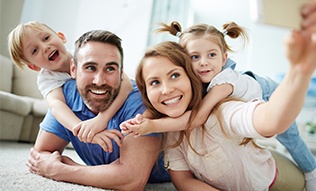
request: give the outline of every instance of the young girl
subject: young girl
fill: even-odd
[[[22,69],[26,66],[33,70],[38,71],[38,87],[44,98],[46,99],[53,114],[60,123],[75,134],[82,142],[91,142],[95,134],[106,129],[108,122],[122,105],[132,88],[131,83],[126,74],[124,74],[122,87],[118,96],[121,99],[115,99],[114,103],[108,109],[103,112],[99,113],[96,117],[86,121],[81,121],[68,107],[65,103],[65,101],[61,86],[70,78],[70,60],[72,59],[72,55],[67,51],[65,46],[66,40],[64,34],[60,32],[56,32],[46,25],[39,22],[35,21],[19,25],[14,29],[11,32],[8,37],[8,45],[11,58],[16,65],[17,66]],[[103,94],[107,92],[102,92],[97,89],[92,93],[99,94]]]
[[[239,98],[245,101],[249,101],[261,97],[266,101],[268,101],[272,93],[277,86],[275,82],[270,79],[260,77],[250,72],[246,72],[251,75],[242,75],[228,67],[224,69],[228,54],[227,52],[232,50],[227,44],[224,37],[228,36],[232,38],[243,37],[244,40],[247,40],[247,35],[244,29],[234,23],[228,23],[223,26],[223,33],[214,27],[209,25],[203,24],[194,25],[182,32],[179,22],[172,22],[171,25],[162,24],[163,27],[158,30],[160,33],[166,31],[180,38],[179,44],[185,48],[191,58],[194,71],[200,78],[203,83],[204,88],[203,92],[208,92],[205,96],[201,107],[197,115],[192,122],[191,129],[202,125],[208,117],[211,111],[217,103],[228,96]],[[306,183],[308,190],[312,190],[316,189],[316,162],[312,154],[307,146],[299,135],[298,129],[296,123],[293,123],[289,129],[283,133],[277,135],[277,139],[286,147],[301,170],[305,172]],[[153,132],[161,132],[185,130],[188,118],[190,112],[185,112],[187,113],[175,120],[170,119],[160,120],[152,126],[138,125],[131,126],[122,124],[122,129],[128,129],[137,133],[142,134]],[[173,124],[171,127],[166,124]]]
[[[316,67],[316,56],[313,55],[316,47],[316,41],[314,46],[306,50],[306,57],[313,58],[304,60],[302,53],[298,54],[297,58],[291,60],[290,69],[283,81],[273,94],[268,102],[258,99],[247,102],[239,101],[235,99],[227,99],[216,105],[202,128],[188,129],[184,131],[170,132],[166,133],[165,165],[177,190],[269,190],[304,190],[304,177],[291,161],[280,155],[259,147],[249,142],[242,142],[246,138],[257,138],[264,139],[286,130],[295,119],[303,105],[309,81]],[[202,88],[199,78],[194,72],[190,64],[191,60],[182,47],[174,42],[163,42],[149,49],[145,54],[138,67],[136,75],[136,82],[142,94],[144,102],[150,113],[158,119],[164,117],[177,118],[187,111],[192,110],[188,125],[190,125],[197,113],[202,103]],[[147,125],[152,125],[152,121],[138,115],[138,122]],[[303,46],[298,39],[292,43],[299,48]],[[296,102],[292,104],[294,97]],[[170,129],[173,124],[169,124]]]

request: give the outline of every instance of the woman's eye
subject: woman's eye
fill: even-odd
[[[155,80],[150,83],[151,86],[155,86],[159,84],[159,81],[157,80]]]
[[[173,74],[172,74],[171,78],[173,79],[177,79],[180,75],[181,74],[175,73]]]

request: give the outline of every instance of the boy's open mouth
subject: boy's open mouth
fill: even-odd
[[[57,57],[58,59],[59,53],[59,51],[55,50],[57,51],[54,51],[50,54],[49,59],[50,61],[54,61]]]

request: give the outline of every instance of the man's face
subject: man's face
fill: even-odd
[[[72,76],[76,79],[77,88],[83,100],[87,106],[92,112],[97,113],[108,109],[118,94],[120,89],[122,76],[121,65],[121,58],[120,53],[117,47],[113,45],[97,42],[88,42],[80,48],[77,53],[77,68],[72,61],[71,68],[71,72]]]

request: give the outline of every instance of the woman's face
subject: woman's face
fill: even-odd
[[[144,61],[143,70],[143,78],[145,82],[146,86],[147,94],[149,100],[155,109],[164,114],[168,116],[173,118],[181,116],[186,110],[192,98],[192,94],[191,85],[190,81],[184,69],[183,68],[172,63],[169,59],[162,57],[149,57]]]

